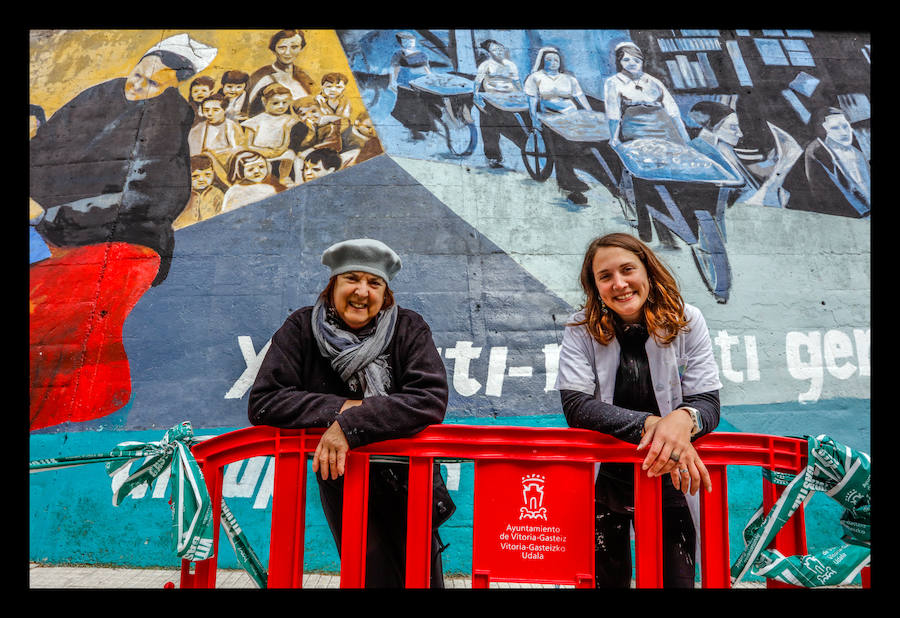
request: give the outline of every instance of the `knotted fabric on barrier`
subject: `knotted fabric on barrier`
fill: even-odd
[[[175,531],[175,553],[180,558],[196,562],[212,557],[215,526],[212,516],[211,500],[201,471],[191,452],[191,446],[207,437],[194,437],[191,422],[184,422],[169,429],[159,442],[123,442],[107,453],[44,459],[30,462],[29,468],[31,473],[93,463],[105,462],[107,472],[112,479],[113,505],[117,506],[130,494],[141,486],[148,486],[166,470],[170,470],[171,498]],[[224,500],[221,504],[221,523],[242,567],[260,588],[266,588],[266,572]],[[131,471],[132,464],[140,459],[144,460],[135,471]]]
[[[763,470],[769,481],[787,487],[765,517],[761,505],[743,530],[745,548],[731,568],[732,583],[736,584],[749,573],[802,587],[816,587],[849,584],[870,561],[870,457],[837,442],[825,434],[814,438],[808,437],[808,462],[806,470],[796,476]],[[766,549],[780,529],[800,506],[806,504],[816,491],[824,492],[845,508],[840,520],[844,533],[841,538],[842,543],[813,554],[794,556],[785,556],[775,549]]]

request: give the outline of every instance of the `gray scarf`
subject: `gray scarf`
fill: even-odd
[[[311,319],[312,330],[320,352],[324,358],[329,359],[332,367],[350,388],[355,391],[363,390],[364,396],[386,395],[392,380],[388,361],[388,355],[384,353],[393,337],[396,325],[397,305],[381,310],[376,318],[376,324],[373,332],[362,338],[355,333],[344,329],[326,318],[328,311],[321,297],[313,307]]]

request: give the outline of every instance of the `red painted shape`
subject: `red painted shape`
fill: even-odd
[[[103,417],[119,409],[128,402],[131,392],[130,372],[122,337],[124,321],[141,296],[147,291],[158,270],[160,259],[157,253],[148,248],[127,243],[111,242],[80,247],[55,250],[53,256],[30,266],[29,286],[30,428],[34,430],[70,421],[77,422]]]

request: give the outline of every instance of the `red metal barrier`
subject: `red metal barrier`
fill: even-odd
[[[596,432],[576,429],[443,424],[429,427],[413,437],[382,442],[352,450],[347,459],[344,488],[340,585],[343,589],[364,587],[369,455],[409,456],[409,504],[407,534],[406,587],[427,588],[430,575],[432,466],[435,458],[475,461],[473,532],[473,587],[487,587],[491,580],[542,583],[569,583],[582,587],[593,587],[593,464],[598,461],[640,463],[644,456],[633,445]],[[274,588],[302,587],[307,459],[315,450],[323,429],[289,430],[258,426],[223,434],[195,445],[192,451],[202,469],[214,506],[221,503],[224,466],[230,463],[258,456],[273,456],[275,468],[267,586]],[[730,570],[726,465],[754,466],[796,474],[806,466],[807,442],[803,439],[740,433],[711,433],[694,443],[712,477],[713,492],[701,491],[701,585],[706,588],[730,588]],[[650,479],[635,466],[635,560],[637,588],[661,588],[661,479]],[[546,566],[532,555],[519,560],[492,543],[497,541],[504,517],[491,494],[505,489],[497,483],[521,483],[528,506],[511,505],[548,524],[545,544],[548,554],[569,552],[567,556],[553,556]],[[786,555],[807,553],[802,506],[776,537],[775,546]],[[181,588],[215,588],[216,556],[197,563],[182,561]],[[561,520],[550,522],[541,508],[550,509],[551,486],[565,489],[570,498],[555,501],[553,508]],[[764,505],[767,509],[776,501],[780,488],[763,480]],[[583,506],[558,512],[574,496],[584,496]],[[546,495],[548,505],[540,508],[539,501]],[[213,541],[218,550],[219,529]]]

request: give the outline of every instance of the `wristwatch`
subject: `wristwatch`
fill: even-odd
[[[681,408],[687,411],[690,415],[693,422],[693,426],[690,435],[693,436],[700,432],[702,427],[700,417],[699,411],[694,408],[686,406],[681,406]]]

